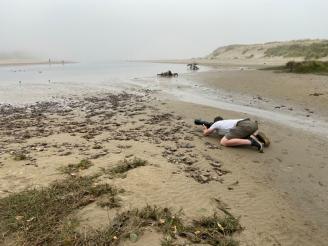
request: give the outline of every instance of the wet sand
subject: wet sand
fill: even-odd
[[[328,194],[327,139],[318,137],[310,133],[272,122],[259,116],[249,115],[260,121],[260,128],[270,136],[273,144],[262,154],[250,148],[225,148],[219,145],[216,137],[202,137],[201,128],[193,125],[193,119],[201,117],[209,120],[220,114],[226,118],[248,116],[247,114],[173,100],[168,100],[162,93],[141,89],[134,94],[119,94],[107,93],[78,97],[65,98],[57,102],[47,102],[21,107],[16,107],[5,105],[1,106],[0,155],[0,197],[31,187],[47,186],[53,181],[64,177],[58,170],[58,167],[78,162],[82,159],[90,159],[93,165],[90,169],[80,171],[78,175],[85,175],[98,173],[101,167],[111,167],[124,158],[138,157],[147,160],[150,164],[129,171],[126,178],[109,179],[103,176],[102,181],[125,189],[121,196],[123,207],[109,211],[92,203],[78,212],[81,227],[86,228],[90,227],[95,228],[105,225],[110,217],[119,211],[141,207],[147,204],[168,207],[178,210],[182,208],[188,220],[211,214],[215,210],[216,204],[212,199],[216,198],[227,204],[233,214],[241,217],[241,224],[245,229],[237,237],[241,245],[325,245],[327,240],[326,229],[328,225]],[[270,83],[266,79],[267,90],[257,91],[251,76],[248,83],[241,84],[241,92],[277,100],[280,93],[270,93]],[[221,87],[221,81],[214,76],[222,76],[216,72],[207,72],[207,74],[196,74],[189,78],[214,88]],[[161,235],[148,230],[135,245],[160,245]],[[303,88],[305,93],[326,92],[322,81],[310,89]],[[305,98],[306,105],[314,108],[314,112],[324,117],[320,107]],[[292,105],[297,105],[303,98],[288,94],[291,99],[286,101]],[[226,74],[225,81],[232,76],[238,76],[246,81],[248,77],[238,73]],[[226,84],[222,83],[222,88],[227,90],[234,87],[237,93],[238,85]],[[307,96],[325,102],[326,94],[322,96]],[[14,157],[21,154],[25,156],[26,160],[14,160]],[[272,76],[270,71],[266,75],[258,72],[265,78]],[[253,76],[254,71],[247,71]]]
[[[203,83],[212,88],[223,90],[231,94],[240,94],[246,96],[254,100],[254,107],[262,106],[267,103],[266,109],[274,111],[285,111],[285,112],[297,110],[301,111],[310,117],[316,116],[324,117],[327,121],[328,115],[326,108],[328,104],[328,76],[306,74],[306,75],[270,71],[250,70],[240,70],[221,71],[217,72],[216,70],[205,72],[197,73],[185,76],[192,80]]]
[[[328,169],[326,164],[328,143],[326,139],[315,137],[311,134],[265,120],[259,117],[252,117],[260,121],[260,128],[269,135],[272,141],[272,145],[266,149],[263,155],[255,153],[246,148],[225,148],[216,155],[232,173],[230,183],[239,180],[238,186],[232,191],[220,190],[221,196],[229,205],[235,213],[241,215],[242,224],[247,227],[241,235],[242,241],[241,245],[324,245],[325,236],[324,231],[328,224],[327,216],[328,212],[327,208],[328,200],[326,195],[328,191],[326,180],[328,173]],[[197,117],[200,111],[207,119],[219,114],[227,118],[238,118],[242,114],[208,107],[182,103],[179,110],[175,110],[190,119]]]

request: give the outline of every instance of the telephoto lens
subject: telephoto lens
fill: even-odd
[[[200,119],[195,119],[194,122],[195,125],[204,125],[208,128],[210,128],[210,127],[213,123],[208,122]]]

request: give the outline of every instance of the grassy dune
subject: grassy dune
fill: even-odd
[[[306,60],[311,59],[317,59],[322,58],[328,56],[328,41],[325,41],[320,43],[302,44],[289,44],[281,45],[274,47],[268,49],[264,52],[267,57],[277,56],[286,57],[304,57]]]
[[[239,59],[243,59],[247,60],[258,59],[266,60],[279,59],[297,58],[297,60],[301,60],[320,59],[328,57],[328,40],[291,40],[293,41],[279,42],[271,42],[260,44],[246,44],[248,45],[241,44],[231,45],[220,47],[215,50],[205,58],[212,60],[219,59],[233,59],[231,60]]]

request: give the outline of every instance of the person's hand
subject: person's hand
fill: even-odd
[[[207,133],[207,128],[203,123],[203,134],[206,135]]]

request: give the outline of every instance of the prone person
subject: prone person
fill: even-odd
[[[197,125],[203,125],[203,133],[205,137],[216,131],[218,134],[223,136],[220,141],[221,145],[229,147],[247,145],[256,147],[259,152],[263,153],[263,146],[269,146],[270,142],[263,132],[258,132],[258,125],[257,121],[253,121],[248,118],[242,119],[229,119],[225,120],[219,116],[214,119],[214,122],[209,122],[198,119],[193,122]]]

